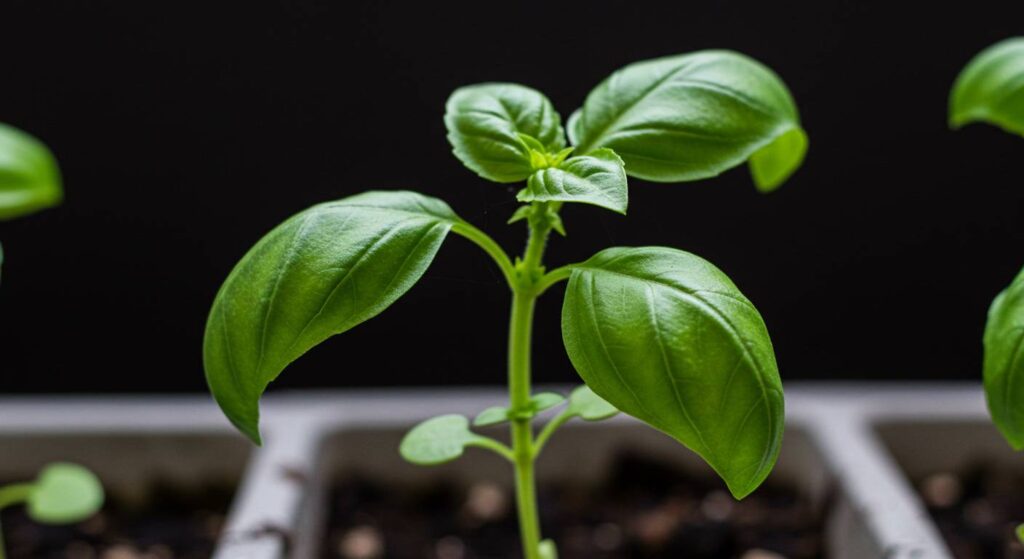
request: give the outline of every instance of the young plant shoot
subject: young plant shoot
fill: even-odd
[[[62,198],[62,190],[59,170],[53,155],[43,143],[26,133],[0,122],[0,221],[8,220],[35,212],[58,204]],[[0,266],[3,261],[3,251],[0,247]]]
[[[768,332],[758,311],[723,272],[694,254],[666,247],[619,247],[602,250],[586,261],[549,268],[543,258],[551,232],[567,233],[559,212],[565,203],[583,203],[625,215],[628,201],[627,176],[668,183],[708,178],[748,161],[755,185],[765,193],[779,187],[802,162],[808,143],[789,91],[771,70],[746,56],[728,51],[705,51],[629,64],[598,85],[565,124],[543,93],[514,83],[487,83],[457,89],[448,100],[445,121],[456,158],[486,181],[523,184],[516,197],[522,204],[508,220],[527,226],[526,250],[513,260],[492,238],[461,218],[443,201],[409,191],[369,192],[312,207],[290,218],[259,241],[234,268],[216,296],[205,331],[204,361],[208,386],[228,418],[256,443],[260,442],[258,401],[266,388],[288,364],[319,343],[381,313],[421,278],[449,232],[466,238],[494,260],[512,293],[508,347],[508,406],[483,409],[473,422],[461,415],[442,415],[412,428],[400,445],[401,456],[415,464],[434,465],[457,459],[468,446],[493,451],[513,464],[523,554],[527,559],[555,558],[555,543],[542,539],[534,486],[534,463],[559,426],[574,418],[597,422],[622,411],[664,432],[701,456],[719,475],[737,499],[748,495],[769,475],[780,449],[784,421],[782,388]],[[585,383],[567,396],[531,391],[531,331],[536,300],[564,280],[567,284],[562,310],[562,338],[571,361]],[[472,431],[477,426],[509,424],[508,443]],[[537,425],[541,411],[563,406],[545,425]]]
[[[43,143],[24,132],[0,123],[0,220],[11,219],[56,205],[62,198],[60,174],[55,158]],[[104,501],[104,492],[97,478],[85,468],[74,464],[54,463],[44,467],[35,481],[4,486],[0,486],[0,510],[14,505],[25,504],[29,517],[42,524],[62,524],[79,522],[88,518],[98,511]],[[6,555],[0,531],[0,559]],[[0,263],[4,254],[0,251]]]
[[[1015,450],[1024,450],[1024,381],[1024,323],[1024,270],[1022,270],[1008,287],[996,297],[990,307],[983,340],[984,346],[983,377],[987,404],[994,423]],[[1024,38],[1013,38],[998,43],[983,51],[970,61],[956,80],[951,96],[949,122],[955,129],[972,122],[988,122],[1016,135],[1024,135]],[[1015,531],[1018,538],[1024,544],[1024,524]]]
[[[35,481],[4,486],[0,487],[0,510],[15,505],[24,505],[29,517],[40,524],[69,524],[83,521],[94,515],[102,506],[104,499],[104,492],[100,483],[96,476],[82,466],[66,463],[53,463],[46,466]],[[0,537],[0,559],[5,557],[3,541]]]

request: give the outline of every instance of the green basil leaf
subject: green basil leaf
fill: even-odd
[[[520,202],[549,201],[572,202],[593,204],[625,215],[628,203],[628,192],[626,175],[622,161],[612,150],[604,148],[593,151],[589,155],[572,157],[563,161],[559,166],[539,170],[530,176],[526,187],[518,193],[517,198]]]
[[[1011,133],[1024,134],[1024,36],[1002,41],[982,51],[969,62],[957,78],[952,90],[950,100],[950,125],[956,129],[972,122],[982,121],[998,126]]]
[[[983,366],[984,386],[989,410],[995,424],[1015,450],[1024,450],[1024,381],[1024,312],[1024,270],[1022,270],[1008,287],[996,297],[990,308],[984,335],[984,357]]]
[[[781,137],[800,127],[797,109],[789,92],[779,77],[767,67],[749,57],[730,51],[710,50],[634,63],[615,72],[590,93],[582,109],[573,114],[568,123],[569,135],[579,154],[586,154],[600,147],[612,148],[625,162],[629,176],[660,182],[690,181],[714,176],[742,163],[763,149],[774,151],[773,162],[785,166],[761,177],[774,179],[789,176],[801,162],[807,145],[788,142],[772,145]],[[768,181],[760,188],[769,189],[778,185]]]
[[[0,124],[0,220],[10,219],[35,212],[58,204],[62,199],[61,177],[56,161],[47,147],[38,140],[26,133],[4,124]]]
[[[779,136],[770,144],[751,155],[749,163],[752,176],[756,187],[762,192],[770,192],[782,185],[801,164],[808,148],[808,140],[805,132],[800,127],[794,128]]]
[[[487,83],[460,88],[453,93],[447,102],[445,118],[449,140],[456,156],[467,167],[485,179],[502,183],[523,181],[532,174],[530,145],[541,145],[546,151],[557,152],[565,146],[565,139],[559,116],[548,99],[538,91],[521,85],[506,83]],[[526,141],[520,135],[525,135],[538,142]]]
[[[780,450],[784,422],[782,388],[768,332],[759,313],[722,271],[695,255],[669,248],[611,248],[574,267],[569,280],[562,313],[563,338],[571,361],[588,386],[611,405],[667,433],[700,455],[725,481],[733,495],[740,499],[755,489],[770,473]]]
[[[587,421],[597,421],[607,419],[618,414],[620,411],[611,404],[593,392],[588,386],[584,385],[575,389],[570,396],[569,403],[567,410],[571,414]]]
[[[459,458],[464,452],[465,448],[480,442],[484,438],[470,431],[468,419],[463,416],[451,414],[436,417],[422,422],[407,433],[400,444],[400,453],[405,460],[417,465],[437,465]]]
[[[444,202],[409,191],[370,192],[312,207],[288,219],[261,239],[238,263],[218,292],[208,319],[204,343],[204,362],[209,389],[228,418],[245,434],[259,444],[258,401],[265,388],[291,362],[329,337],[343,332],[379,314],[414,285],[426,270],[452,226],[461,221]]]
[[[67,463],[52,463],[43,469],[28,496],[26,503],[28,515],[35,521],[46,524],[63,524],[80,522],[87,519],[99,511],[104,501],[104,491],[97,477],[87,469],[79,465]]]

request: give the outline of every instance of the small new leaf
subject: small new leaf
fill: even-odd
[[[1020,406],[1024,399],[1024,332],[1024,270],[1022,270],[1008,287],[996,297],[990,308],[984,335],[984,354],[983,367],[984,387],[989,411],[994,423],[1015,450],[1024,450],[1024,409]]]
[[[555,152],[564,148],[565,140],[559,116],[547,98],[538,91],[521,85],[506,83],[489,83],[458,88],[447,101],[445,119],[449,140],[456,156],[467,167],[485,179],[501,183],[519,182],[526,179],[534,171],[531,162],[531,147],[540,153]]]
[[[806,146],[806,136],[801,143],[789,139],[776,143],[783,136],[800,127],[796,105],[782,80],[766,66],[742,54],[720,50],[710,50],[633,63],[615,72],[590,93],[581,109],[573,114],[568,121],[569,136],[577,148],[576,153],[585,155],[601,147],[612,148],[625,161],[627,173],[631,176],[657,182],[682,182],[712,177],[740,164],[765,149],[772,152],[761,157],[754,175],[763,190],[775,188],[800,165]]]
[[[538,552],[541,559],[558,559],[557,547],[554,541],[546,538],[545,540],[541,541],[539,545]]]
[[[6,220],[35,212],[58,204],[63,197],[59,170],[55,159],[47,147],[37,139],[26,133],[10,126],[0,124],[0,220]]]
[[[695,255],[667,247],[611,248],[574,267],[567,286],[562,315],[563,338],[570,359],[588,387],[613,406],[669,434],[699,454],[723,478],[734,496],[741,499],[755,489],[768,476],[780,452],[784,421],[782,388],[769,335],[760,314],[724,273]]]
[[[405,460],[417,465],[437,465],[454,460],[462,455],[466,447],[480,443],[482,437],[470,431],[468,419],[460,415],[451,414],[436,417],[422,422],[406,434],[400,445],[400,453]]]
[[[556,406],[565,401],[565,397],[559,394],[550,392],[543,392],[532,396],[529,403],[529,407],[521,412],[525,418],[531,418],[539,413]],[[493,425],[505,422],[513,418],[513,414],[508,407],[500,406],[495,406],[486,409],[476,416],[472,425],[480,427]]]
[[[494,406],[485,409],[476,416],[473,421],[473,425],[479,427],[489,426],[499,424],[508,421],[508,408],[503,406]]]
[[[517,199],[522,202],[531,202],[535,201],[587,203],[625,214],[628,204],[628,191],[626,174],[622,160],[611,149],[598,149],[587,155],[573,157],[565,160],[557,166],[539,170],[530,176],[527,186],[517,194]]]
[[[79,465],[67,463],[53,463],[43,469],[26,501],[26,509],[30,517],[37,522],[47,524],[63,524],[80,522],[87,519],[99,511],[104,501],[104,492],[99,481],[93,473]]]
[[[563,395],[551,392],[544,392],[533,395],[531,398],[531,406],[536,413],[539,413],[554,407],[565,401],[566,399]]]
[[[407,191],[370,192],[312,207],[288,219],[261,239],[238,263],[217,294],[207,322],[204,343],[204,365],[209,389],[228,418],[245,434],[259,444],[258,401],[267,386],[290,363],[327,338],[346,331],[379,314],[410,289],[425,272],[452,227],[462,222],[443,201]]]
[[[957,78],[951,93],[949,105],[949,122],[954,129],[972,122],[986,122],[1000,127],[1009,132],[1020,135],[1024,134],[1024,36],[1002,41],[982,51],[969,62]]]
[[[575,389],[570,396],[567,412],[584,420],[589,421],[598,421],[610,418],[619,413],[618,409],[595,393],[588,386],[584,385]]]

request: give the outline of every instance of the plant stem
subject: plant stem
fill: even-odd
[[[537,296],[536,283],[542,274],[541,261],[551,225],[546,222],[531,220],[529,240],[518,273],[518,281],[513,287],[513,298],[510,324],[508,361],[510,408],[513,412],[529,410],[531,395],[531,342],[533,315]],[[517,506],[523,552],[525,559],[539,559],[540,527],[535,487],[534,468],[535,456],[531,416],[514,414],[514,418],[511,422],[511,434],[515,473]]]
[[[14,504],[24,502],[28,497],[34,486],[32,483],[21,483],[0,487],[0,510]],[[0,527],[0,559],[5,559],[6,556],[5,543],[2,536],[2,527]]]

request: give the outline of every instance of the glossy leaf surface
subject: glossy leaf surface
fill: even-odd
[[[26,502],[27,512],[32,519],[38,522],[48,524],[63,524],[79,522],[87,519],[98,512],[104,501],[104,492],[99,480],[91,471],[79,465],[67,463],[55,463],[47,466],[41,471]]]
[[[798,112],[789,91],[779,77],[764,65],[739,53],[720,50],[709,50],[633,63],[615,72],[590,93],[582,109],[573,114],[568,123],[569,134],[580,156],[602,147],[612,148],[625,162],[627,173],[631,176],[658,182],[692,181],[713,176],[742,163],[764,149],[772,154],[760,158],[772,160],[771,172],[754,172],[762,190],[774,189],[800,165],[807,146],[806,142],[794,142],[786,135],[800,127]]]
[[[204,344],[204,365],[210,390],[229,419],[245,434],[259,443],[258,401],[265,388],[291,362],[332,335],[339,334],[380,313],[407,291],[425,272],[452,226],[460,220],[443,201],[406,191],[370,192],[312,207],[287,220],[264,237],[238,263],[218,292],[208,319]]]
[[[983,365],[984,385],[988,407],[995,425],[1016,450],[1024,450],[1024,270],[1022,270],[1010,285],[996,297],[990,308],[984,335],[984,360]]]
[[[545,168],[537,171],[529,177],[527,187],[518,193],[517,198],[520,202],[549,201],[584,203],[591,204],[624,214],[628,204],[627,180],[622,160],[610,149],[603,148],[593,151],[588,155],[569,158],[556,167]]]
[[[59,204],[62,198],[61,178],[56,161],[47,147],[38,140],[26,133],[4,124],[0,124],[0,220],[11,219]]]
[[[467,167],[485,179],[502,183],[523,181],[533,173],[531,146],[551,152],[558,152],[565,146],[565,139],[559,116],[547,98],[538,91],[521,85],[506,83],[486,83],[459,88],[451,95],[446,106],[445,120],[449,140],[456,156]]]
[[[563,336],[570,359],[588,386],[611,405],[669,434],[699,454],[723,478],[734,496],[741,498],[755,489],[771,471],[780,450],[784,420],[782,389],[769,336],[760,314],[724,273],[695,255],[669,248],[609,248],[574,268],[568,283],[562,316]]]
[[[982,51],[968,63],[956,80],[950,98],[950,124],[954,127],[960,127],[972,122],[987,122],[1019,135],[1024,135],[1024,38],[1019,37],[1002,41]]]

